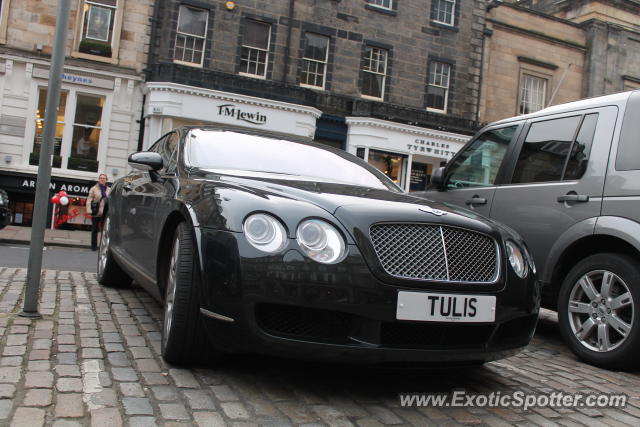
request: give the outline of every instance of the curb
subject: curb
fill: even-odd
[[[57,242],[49,242],[45,241],[43,246],[68,247],[84,249],[91,249],[91,245],[75,243]],[[25,240],[4,238],[0,238],[0,243],[13,244],[24,244],[29,245],[30,241]]]

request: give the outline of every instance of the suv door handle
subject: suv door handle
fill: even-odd
[[[589,197],[588,195],[568,194],[567,194],[562,196],[558,196],[557,201],[560,202],[587,202],[589,201]]]
[[[477,196],[474,196],[472,199],[466,200],[465,204],[473,206],[480,205],[485,205],[487,202],[486,198],[481,198]]]

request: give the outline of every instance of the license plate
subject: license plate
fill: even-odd
[[[495,320],[496,296],[475,295],[443,294],[399,291],[398,296],[396,319],[401,320],[428,321],[437,322],[491,322]]]

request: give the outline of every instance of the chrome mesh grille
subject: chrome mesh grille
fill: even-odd
[[[394,277],[427,280],[466,282],[493,282],[497,277],[497,246],[491,237],[471,231],[450,227],[427,224],[395,223],[391,224],[374,224],[370,229],[371,241],[380,262],[386,272]]]

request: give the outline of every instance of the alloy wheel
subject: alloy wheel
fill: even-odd
[[[173,246],[168,270],[166,295],[164,307],[164,313],[163,334],[162,338],[164,347],[166,346],[172,324],[172,319],[175,300],[177,274],[179,250],[179,237],[175,238]]]
[[[624,343],[630,334],[635,312],[633,299],[628,286],[620,277],[611,271],[603,270],[593,270],[583,275],[573,286],[568,303],[568,316],[571,329],[576,338],[582,345],[590,350],[602,353],[614,350]]]
[[[103,275],[106,267],[110,240],[109,233],[110,222],[109,218],[106,218],[102,229],[100,245],[99,250],[98,275],[101,276]]]

